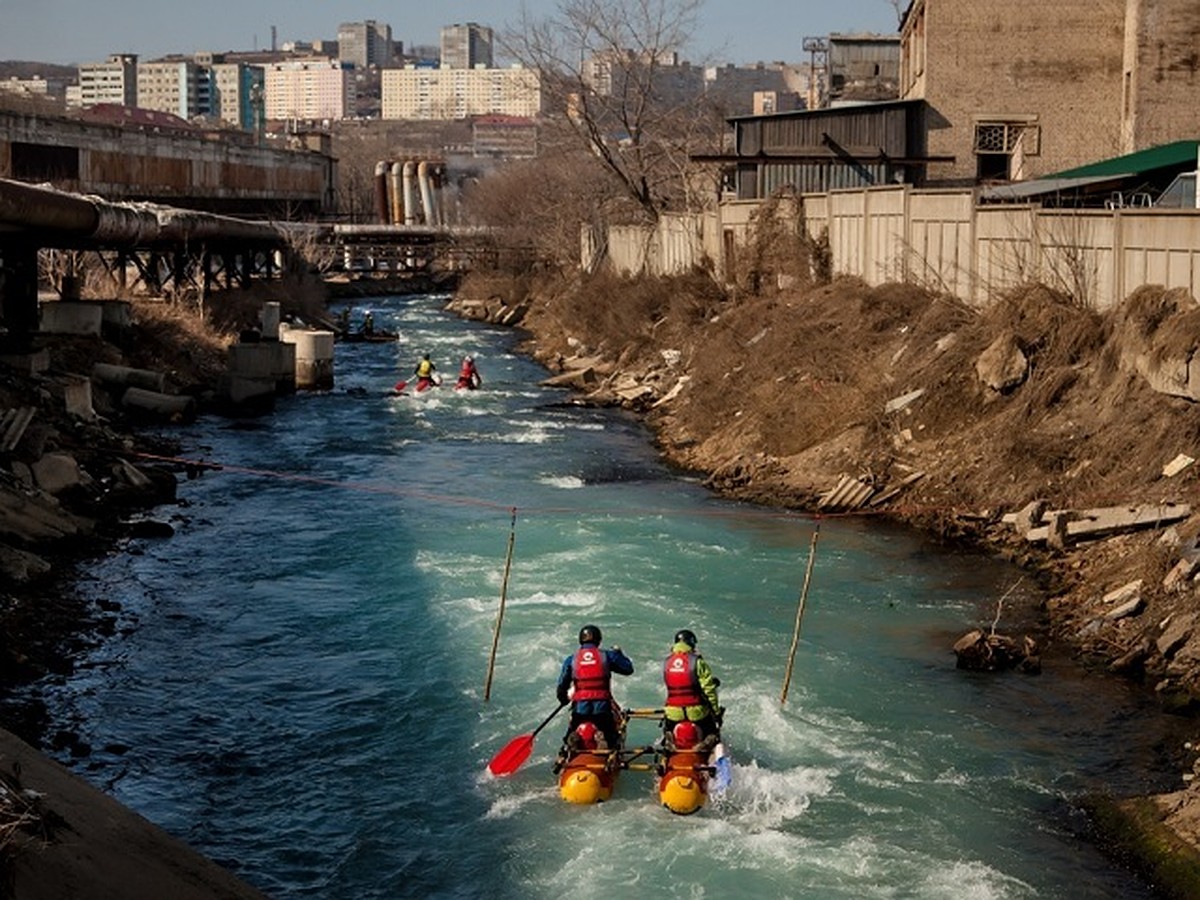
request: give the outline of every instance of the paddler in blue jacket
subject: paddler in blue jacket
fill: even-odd
[[[635,670],[632,662],[617,645],[605,650],[600,647],[602,636],[599,627],[586,624],[579,632],[579,649],[564,659],[557,684],[557,697],[561,704],[572,703],[572,710],[565,743],[575,734],[579,725],[586,722],[593,723],[598,731],[597,746],[603,741],[605,746],[615,747],[618,731],[615,715],[616,705],[610,690],[611,673],[629,676]]]
[[[708,663],[696,650],[697,638],[690,629],[682,629],[675,634],[671,651],[664,661],[663,677],[667,692],[664,708],[664,729],[671,732],[675,724],[685,721],[693,722],[701,729],[701,738],[718,734],[723,714],[718,695],[719,680],[714,676]]]

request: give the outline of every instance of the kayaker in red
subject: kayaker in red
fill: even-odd
[[[463,359],[455,388],[460,390],[465,389],[474,390],[479,388],[483,382],[477,368],[473,357],[469,355]]]
[[[682,629],[676,633],[671,651],[664,661],[663,677],[667,692],[664,708],[664,726],[669,733],[677,723],[692,722],[699,728],[703,736],[714,735],[719,732],[723,711],[719,703],[718,690],[719,680],[715,678],[707,662],[695,649],[697,642],[696,636],[691,630]]]
[[[614,747],[619,733],[614,717],[616,703],[611,693],[610,684],[612,672],[626,676],[633,674],[633,662],[616,646],[605,650],[600,647],[602,637],[600,629],[594,625],[585,625],[579,632],[579,649],[564,659],[557,684],[557,696],[560,703],[571,703],[571,717],[566,737],[573,735],[582,723],[589,722],[595,725],[597,747],[601,742],[610,747]]]

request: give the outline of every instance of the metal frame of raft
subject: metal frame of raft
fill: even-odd
[[[708,748],[690,748],[670,750],[663,744],[624,748],[624,740],[628,721],[634,718],[661,719],[664,711],[660,709],[625,709],[619,728],[619,745],[611,749],[584,749],[555,766],[559,776],[560,796],[567,802],[585,805],[603,802],[611,797],[621,770],[649,771],[658,774],[657,791],[661,804],[676,815],[688,815],[699,811],[705,804],[709,794],[722,792],[730,782],[730,764],[720,740]],[[654,754],[654,763],[636,763],[637,758]]]

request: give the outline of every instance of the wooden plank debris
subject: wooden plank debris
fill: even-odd
[[[892,499],[907,487],[925,476],[925,472],[921,471],[914,471],[903,479],[897,484],[887,489],[870,500],[870,506],[877,507],[882,505]]]
[[[36,411],[36,407],[23,407],[14,409],[5,410],[0,416],[0,451],[11,452],[18,444]]]
[[[836,486],[825,492],[818,500],[818,509],[830,511],[854,511],[868,505],[877,508],[892,499],[910,485],[924,477],[926,473],[922,471],[913,471],[899,481],[895,482],[883,489],[878,488],[870,481],[846,475],[842,475]]]
[[[836,486],[821,497],[818,502],[818,509],[836,511],[840,510],[849,511],[859,509],[875,492],[875,488],[871,485],[851,476],[843,475]]]

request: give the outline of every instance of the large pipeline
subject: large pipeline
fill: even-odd
[[[417,203],[415,186],[416,164],[411,160],[403,163],[404,224],[409,225],[417,224]]]
[[[430,167],[427,161],[421,161],[417,167],[417,176],[426,224],[435,225],[437,224],[429,171]]]
[[[87,241],[106,246],[140,246],[187,241],[230,240],[259,244],[280,245],[286,242],[284,232],[272,224],[146,203],[112,203],[99,198],[74,194],[0,178],[0,233],[20,233],[42,246],[54,246],[59,241],[74,242]]]
[[[376,163],[374,174],[374,193],[376,222],[381,223],[389,223],[388,176],[390,168],[387,162],[380,161]]]
[[[400,163],[393,163],[390,168],[390,176],[389,185],[390,189],[391,209],[390,219],[385,220],[394,225],[401,225],[404,221],[404,213],[405,205],[402,190],[402,167]]]

